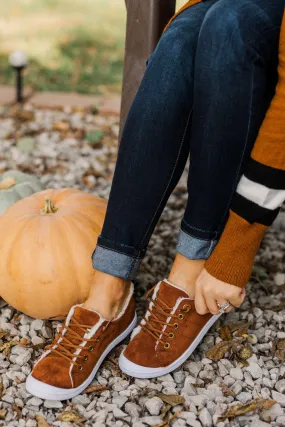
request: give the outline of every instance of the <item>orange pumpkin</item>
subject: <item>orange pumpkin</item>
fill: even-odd
[[[91,256],[100,233],[105,214],[107,202],[101,198],[73,189],[47,190],[34,194],[19,201],[8,209],[0,218],[0,295],[12,306],[30,316],[37,318],[61,317],[66,314],[72,305],[83,302],[87,297],[94,272],[91,260]]]

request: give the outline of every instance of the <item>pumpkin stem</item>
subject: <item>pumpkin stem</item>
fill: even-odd
[[[41,209],[41,215],[55,214],[54,213],[59,209],[52,204],[52,200],[48,198],[48,199],[45,200],[45,205],[43,209]]]
[[[16,185],[17,181],[16,182],[15,178],[8,177],[6,178],[0,182],[0,190],[5,190],[9,189],[15,185]]]

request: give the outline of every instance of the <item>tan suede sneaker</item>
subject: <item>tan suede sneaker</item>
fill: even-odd
[[[133,284],[126,302],[118,317],[111,321],[107,321],[98,312],[83,308],[80,304],[72,307],[61,329],[51,345],[49,346],[35,365],[32,372],[27,379],[26,386],[27,391],[32,394],[43,399],[56,400],[62,400],[69,399],[81,393],[92,381],[104,359],[113,348],[126,338],[136,325],[135,303],[133,297]]]
[[[152,297],[146,315],[137,328],[133,332],[130,343],[122,353],[119,359],[119,365],[122,371],[131,376],[139,378],[153,378],[168,374],[179,367],[193,352],[199,344],[207,332],[222,314],[214,315],[210,314],[200,315],[195,310],[194,302],[185,291],[172,284],[165,279],[157,284],[153,291]]]

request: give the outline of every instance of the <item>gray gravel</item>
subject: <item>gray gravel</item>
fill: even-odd
[[[176,427],[182,426],[203,427],[219,426],[248,427],[285,426],[285,365],[272,350],[273,340],[285,338],[284,324],[285,320],[284,287],[285,279],[284,257],[285,237],[285,214],[282,213],[265,238],[257,257],[253,276],[247,289],[247,298],[240,310],[233,312],[219,321],[212,329],[191,358],[176,372],[154,380],[135,380],[120,374],[116,364],[118,350],[102,366],[93,384],[106,386],[107,390],[96,393],[83,394],[67,402],[43,401],[28,394],[25,389],[25,380],[31,369],[33,361],[41,354],[43,345],[48,344],[59,323],[31,319],[8,306],[4,301],[0,302],[0,328],[9,332],[11,339],[32,344],[38,348],[25,348],[20,345],[13,346],[10,351],[0,352],[0,377],[4,386],[0,403],[0,425],[25,427],[50,426],[68,427],[74,425],[127,427],[156,426],[163,422],[167,404],[159,397],[159,393],[171,394],[184,397],[185,403],[174,406],[167,413],[167,417],[177,414],[169,425]],[[87,112],[73,111],[69,108],[65,111],[37,110],[27,107],[27,118],[2,110],[0,118],[0,173],[10,169],[17,169],[36,174],[46,187],[60,188],[69,186],[91,192],[104,198],[108,197],[117,149],[118,118],[97,116]],[[175,252],[175,243],[187,196],[185,174],[170,198],[153,236],[136,282],[136,292],[139,316],[143,313],[146,303],[142,298],[148,288],[167,275]],[[221,341],[218,331],[221,324],[247,320],[250,324],[248,340],[254,350],[247,367],[226,356],[217,363],[205,357],[205,352],[216,343]],[[218,422],[219,416],[232,405],[239,403],[245,404],[257,398],[274,399],[277,403],[269,409]],[[102,141],[89,143],[84,136],[82,129],[94,131],[102,130],[106,133]],[[61,415],[72,411],[74,422],[68,421]],[[26,144],[23,138],[33,139]],[[226,385],[229,392],[225,392]]]

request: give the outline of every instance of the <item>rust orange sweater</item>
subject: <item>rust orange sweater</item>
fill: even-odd
[[[251,154],[251,158],[245,173],[241,178],[233,201],[228,221],[221,237],[211,256],[206,263],[206,268],[209,273],[222,281],[243,287],[248,282],[255,256],[266,228],[271,225],[278,213],[281,205],[285,199],[285,17],[284,15],[280,36],[279,53],[278,82],[275,95],[261,127],[258,136]]]
[[[241,178],[232,204],[228,220],[223,233],[211,256],[206,262],[206,269],[213,276],[225,282],[242,287],[246,285],[250,276],[255,256],[265,231],[272,223],[277,215],[281,205],[285,199],[285,12],[284,14],[280,38],[278,75],[279,79],[275,95],[262,125],[251,155],[251,158],[245,173]],[[190,0],[180,9],[170,22],[180,13],[187,8],[202,0]]]

